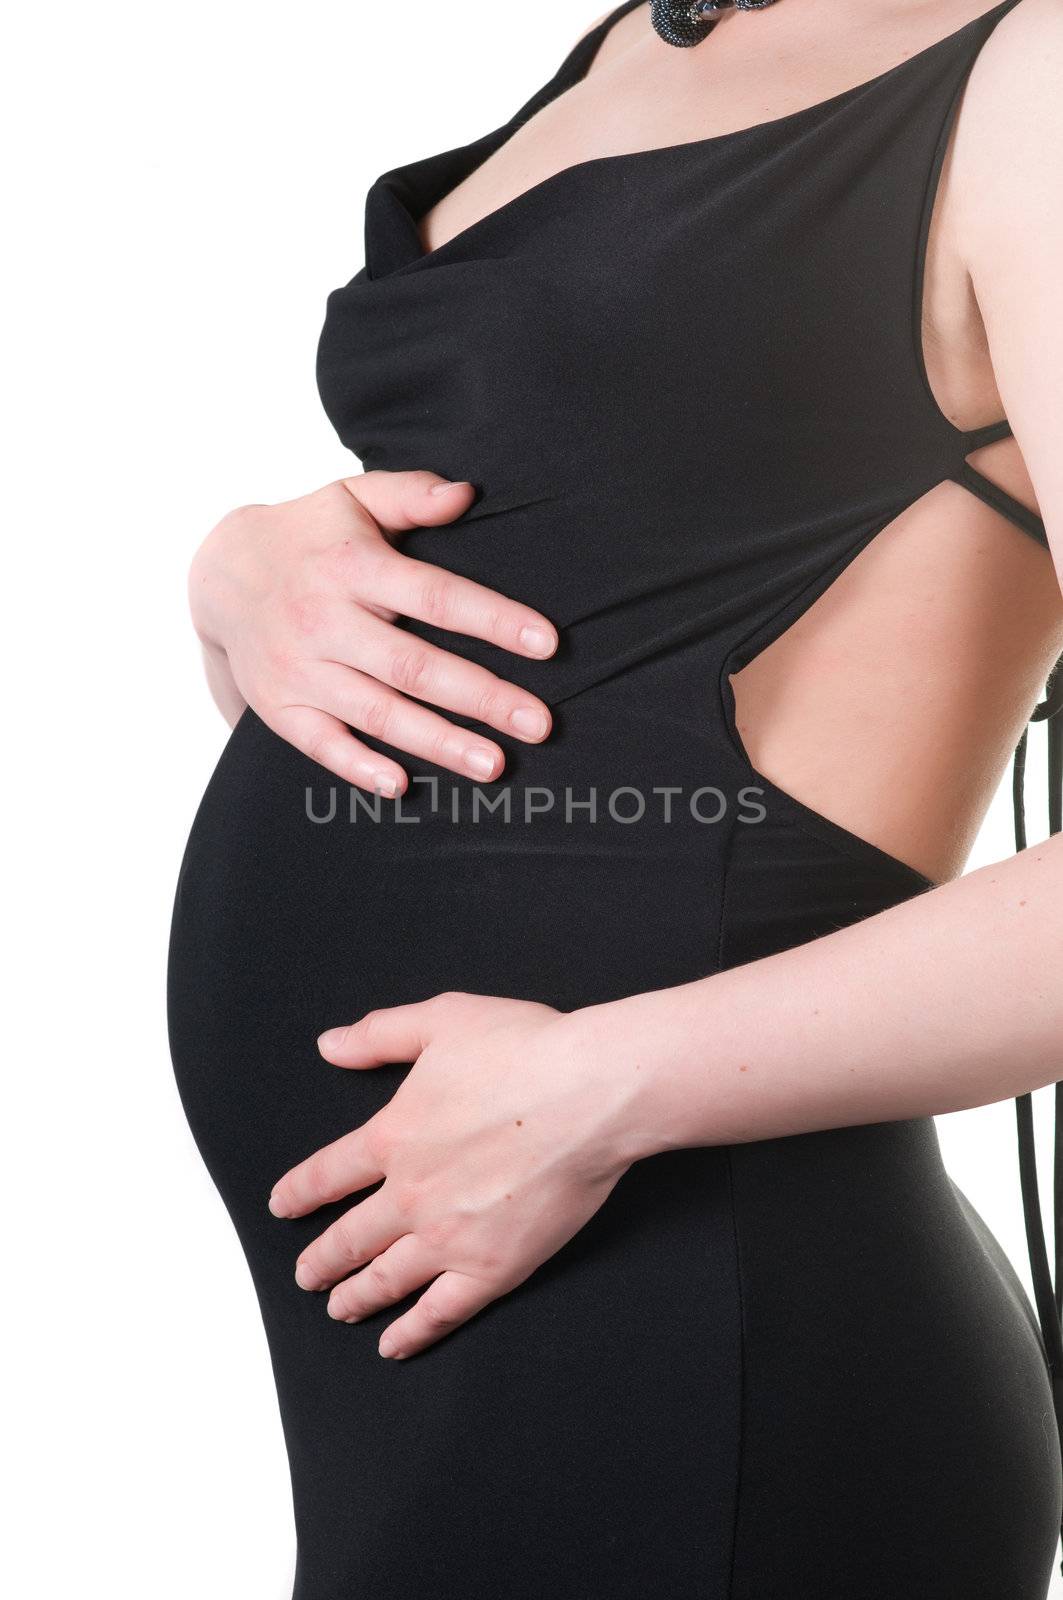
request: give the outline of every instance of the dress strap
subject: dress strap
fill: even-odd
[[[596,52],[612,28],[622,17],[642,4],[644,0],[624,0],[603,17],[584,37],[580,44],[591,43],[592,52]]]
[[[971,451],[1004,438],[1012,436],[1013,431],[1008,418],[1003,418],[998,421],[979,427],[965,431],[964,437],[967,450]]]
[[[622,17],[642,4],[644,0],[624,0],[584,34],[570,50],[553,76],[535,92],[505,127],[512,132],[546,105],[588,74],[599,50],[613,27]]]
[[[984,475],[968,461],[964,460],[956,475],[956,480],[977,497],[1027,533],[1046,549],[1050,548],[1046,529],[1043,519],[1014,496]],[[1006,437],[1003,433],[995,437]]]

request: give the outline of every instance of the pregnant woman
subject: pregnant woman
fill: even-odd
[[[600,20],[509,122],[469,145],[385,172],[368,192],[364,266],[329,298],[318,356],[319,391],[340,437],[367,469],[287,505],[241,507],[214,529],[193,564],[193,606],[216,696],[236,724],[195,820],[177,892],[170,971],[172,1049],[187,1115],[250,1261],[269,1340],[293,1477],[301,1600],[1044,1600],[1061,1518],[1058,1322],[1036,1316],[999,1245],[943,1168],[933,1114],[1019,1096],[1055,1080],[1063,1057],[1063,836],[963,875],[970,844],[1063,645],[1063,190],[1063,10],[1052,0],[797,0],[724,11],[628,1]],[[518,47],[532,10],[499,7],[498,48]]]

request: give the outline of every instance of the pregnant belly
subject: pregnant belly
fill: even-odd
[[[272,1074],[281,1170],[301,1154],[296,1127],[312,1149],[332,1134],[322,1126],[323,1107],[334,1102],[338,1132],[394,1091],[393,1071],[351,1075],[321,1064],[314,1042],[321,1031],[377,1009],[457,990],[536,1000],[567,1010],[698,979],[719,968],[801,942],[881,908],[914,889],[884,858],[852,856],[834,840],[807,831],[776,790],[764,794],[723,738],[672,723],[657,707],[599,691],[563,705],[547,745],[513,748],[503,781],[483,789],[438,769],[408,768],[415,781],[399,806],[345,787],[246,712],[227,743],[194,822],[178,884],[171,941],[170,1014],[178,1076],[196,1132],[209,1142],[216,1115],[196,1112],[218,1090],[234,1094],[241,1069],[257,1096]],[[224,1083],[209,1087],[201,1080],[224,1063]],[[313,1087],[313,1127],[305,1123],[309,1087]]]
[[[712,875],[717,834],[590,821],[456,823],[414,795],[405,824],[384,807],[381,822],[308,820],[306,787],[324,815],[330,779],[247,714],[230,738],[192,829],[176,899],[170,965],[170,1026],[176,1077],[194,1135],[240,1235],[263,1311],[289,1447],[300,1548],[297,1596],[306,1600],[361,1593],[402,1600],[424,1593],[533,1600],[545,1593],[645,1594],[664,1571],[670,1592],[693,1593],[706,1572],[724,1582],[736,1476],[739,1334],[725,1152],[677,1151],[631,1168],[590,1224],[516,1292],[415,1363],[385,1363],[375,1353],[385,1316],[351,1328],[329,1322],[322,1302],[293,1284],[295,1256],[346,1204],[281,1224],[266,1209],[271,1184],[295,1161],[367,1120],[392,1097],[408,1066],[345,1073],[321,1061],[314,1042],[321,1029],[378,1008],[458,987],[575,1005],[704,973],[715,963],[719,898]],[[667,1506],[648,1529],[641,1508],[646,1455],[668,1480]],[[581,1546],[560,1549],[550,1535],[579,1505]],[[424,1588],[422,1565],[430,1547],[435,1588]]]
[[[723,1592],[735,1551],[741,1594],[914,1594],[911,1564],[926,1526],[937,1528],[928,1591],[952,1600],[965,1552],[978,1572],[1027,1572],[1027,1594],[1051,1558],[1059,1463],[1045,1421],[1051,1405],[1028,1305],[946,1179],[930,1123],[885,1124],[748,1145],[667,1152],[634,1165],[587,1227],[523,1286],[399,1375],[374,1353],[386,1317],[343,1328],[292,1283],[295,1255],[349,1203],[282,1225],[266,1209],[271,1184],[294,1162],[368,1119],[393,1096],[407,1065],[343,1073],[320,1060],[317,1033],[368,1011],[456,988],[538,999],[566,1008],[693,979],[869,913],[899,896],[898,881],[780,815],[747,827],[717,746],[677,745],[660,725],[609,724],[601,705],[565,718],[550,746],[526,754],[513,776],[513,814],[471,821],[419,791],[402,822],[385,806],[378,822],[329,804],[330,779],[247,713],[226,746],[192,829],[176,898],[170,964],[170,1025],[176,1076],[192,1129],[242,1240],[264,1314],[291,1457],[300,1545],[299,1600],[363,1591],[401,1600],[420,1592],[412,1565],[428,1530],[443,1594],[556,1593],[549,1537],[579,1495],[584,1539],[564,1559],[586,1593],[645,1594],[664,1573],[668,1593]],[[639,822],[616,821],[608,799],[668,772],[676,779],[671,822],[650,805]],[[688,793],[699,778],[730,804],[717,824],[694,820]],[[468,1586],[469,1507],[493,1534],[482,1553],[483,1586]],[[883,1519],[895,1531],[878,1587],[865,1582],[862,1563]],[[647,1463],[667,1490],[648,1527],[641,1508]],[[600,797],[597,819],[556,802],[566,786]],[[527,822],[522,800],[533,788],[555,793],[555,807]],[[1021,1517],[1007,1485],[1022,1484]]]
[[[358,1075],[323,1065],[314,1043],[320,1032],[377,1008],[419,1000],[453,989],[540,1000],[565,1010],[703,976],[715,967],[719,934],[720,864],[730,817],[698,822],[688,808],[666,823],[660,796],[639,820],[615,820],[635,815],[641,790],[633,784],[619,797],[619,775],[636,771],[630,760],[603,758],[609,781],[595,784],[576,767],[574,753],[587,747],[578,734],[559,734],[552,750],[531,752],[534,768],[507,777],[508,810],[473,812],[474,785],[437,772],[438,786],[415,784],[400,808],[342,786],[247,712],[235,728],[208,786],[190,835],[176,895],[170,953],[170,1024],[178,1078],[194,1130],[208,1148],[218,1124],[215,1096],[269,1096],[278,1175],[298,1156],[360,1120],[394,1092],[396,1068]],[[721,810],[717,797],[705,794],[698,803],[706,820]]]

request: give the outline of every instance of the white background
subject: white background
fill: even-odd
[[[360,266],[363,191],[385,167],[471,139],[503,122],[554,69],[592,15],[559,0],[524,7],[477,0],[423,6],[186,0],[180,5],[37,3],[9,25],[0,107],[6,152],[3,434],[8,518],[3,555],[9,822],[11,1012],[8,1038],[6,1416],[13,1540],[5,1559],[10,1591],[24,1600],[97,1590],[121,1600],[286,1600],[294,1551],[286,1468],[263,1335],[243,1258],[187,1132],[170,1074],[163,1016],[169,905],[186,832],[226,733],[206,695],[184,604],[185,567],[197,542],[230,506],[295,496],[353,469],[319,407],[312,368],[326,292]],[[941,1121],[950,1170],[1026,1271],[1010,1104]],[[1008,796],[1001,794],[971,864],[1009,853]],[[1031,838],[1044,830],[1039,740],[1031,772]]]

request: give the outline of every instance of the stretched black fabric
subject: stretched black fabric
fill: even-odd
[[[573,165],[426,253],[416,221],[535,111],[583,77],[621,6],[570,53],[555,76],[505,125],[476,143],[383,174],[368,193],[364,267],[330,296],[318,354],[320,394],[341,438],[369,468],[428,469],[477,484],[477,502],[456,524],[410,533],[403,548],[540,607],[561,629],[559,656],[538,664],[411,622],[408,629],[517,679],[552,705],[556,730],[543,746],[507,745],[509,811],[474,811],[474,786],[424,766],[402,805],[379,804],[379,819],[247,712],[232,735],[197,814],[177,889],[169,975],[174,1066],[192,1128],[242,1239],[263,1311],[291,1463],[299,1546],[297,1600],[899,1600],[1044,1600],[1061,1513],[1060,1455],[1043,1333],[1002,1248],[944,1170],[932,1118],[658,1155],[631,1168],[592,1222],[526,1283],[428,1352],[398,1364],[375,1353],[389,1313],[341,1326],[293,1282],[295,1255],[346,1205],[283,1224],[266,1211],[271,1184],[291,1165],[385,1105],[408,1066],[345,1074],[320,1062],[316,1034],[366,1011],[456,989],[537,999],[568,1009],[688,981],[829,932],[930,889],[929,879],[757,774],[739,738],[729,676],[785,631],[902,510],[944,479],[962,483],[1043,544],[1041,521],[974,470],[967,456],[1009,427],[958,430],[937,407],[922,362],[918,314],[931,205],[960,91],[982,43],[1015,0],[1006,1],[896,67],[805,110],[731,134]]]

